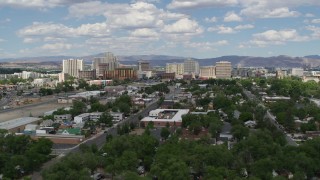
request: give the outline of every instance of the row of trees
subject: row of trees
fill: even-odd
[[[78,179],[84,179],[89,176],[98,168],[103,168],[106,173],[118,178],[123,178],[130,177],[134,179],[150,179],[155,176],[161,179],[191,179],[191,177],[201,177],[204,179],[239,179],[249,176],[250,179],[273,179],[273,170],[280,175],[290,172],[293,173],[294,179],[300,179],[311,178],[317,174],[320,169],[319,163],[316,163],[320,160],[319,149],[320,138],[309,141],[298,147],[286,146],[286,142],[284,136],[269,125],[267,129],[257,130],[245,139],[242,139],[230,150],[224,145],[211,146],[209,139],[203,137],[200,141],[180,140],[177,134],[173,134],[168,140],[161,144],[151,136],[146,133],[140,136],[131,135],[127,135],[111,138],[106,144],[101,151],[93,150],[97,148],[82,148],[86,151],[81,154],[73,154],[68,156],[43,173],[44,179],[67,179],[72,175]],[[145,177],[139,177],[137,171],[138,166],[143,166],[147,173]],[[281,176],[277,179],[286,179]]]
[[[12,78],[0,80],[0,84],[11,84],[15,85],[19,83],[20,82],[24,83],[28,81],[25,79],[14,77],[10,77]]]
[[[22,71],[22,69],[18,68],[0,68],[0,74],[8,74],[21,73]]]

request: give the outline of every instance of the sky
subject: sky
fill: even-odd
[[[71,56],[85,56],[108,51],[118,55],[168,55],[199,58],[217,57],[227,55],[261,56],[265,57],[281,55],[298,56],[313,55],[319,54],[320,40],[320,0],[107,0],[4,0],[0,0],[0,59],[7,58],[66,55]]]

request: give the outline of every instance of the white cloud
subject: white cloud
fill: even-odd
[[[73,46],[71,44],[59,43],[55,43],[53,44],[45,44],[42,46],[41,47],[42,50],[47,50],[51,52],[58,52],[66,50],[70,50]]]
[[[163,19],[165,21],[182,19],[183,18],[188,18],[189,16],[185,14],[177,13],[172,13],[168,11],[166,11],[160,10],[160,16],[159,14],[160,19]]]
[[[263,6],[252,6],[242,9],[240,14],[250,17],[255,18],[281,18],[296,17],[300,16],[300,13],[296,11],[290,11],[288,7],[283,7],[272,9],[267,9]]]
[[[82,17],[91,16],[96,16],[103,15],[103,13],[107,10],[108,6],[107,4],[104,4],[100,1],[90,1],[88,2],[80,3],[71,5],[68,10],[69,10],[69,17],[84,18]]]
[[[69,7],[69,17],[83,18],[87,16],[104,16],[110,28],[123,29],[130,29],[153,28],[158,28],[163,26],[167,21],[178,20],[184,18],[188,18],[189,16],[185,14],[177,13],[173,13],[162,9],[158,9],[154,4],[149,3],[140,1],[130,4],[103,3],[99,1],[90,2],[75,4]]]
[[[300,36],[296,30],[294,29],[288,29],[286,30],[280,30],[278,31],[274,30],[270,30],[260,33],[255,34],[253,35],[253,39],[249,42],[252,44],[253,44],[264,47],[262,46],[265,46],[275,44],[275,45],[284,44],[291,41],[298,42],[307,41],[309,38],[306,36]]]
[[[75,33],[81,36],[87,36],[100,37],[109,36],[111,32],[111,31],[106,23],[96,23],[94,24],[83,24],[77,28],[76,27],[73,31],[77,32]]]
[[[66,26],[62,24],[46,23],[35,22],[30,26],[25,27],[17,32],[17,33],[20,37],[24,37],[26,43],[31,43],[33,39],[41,37],[41,36],[46,37],[54,38],[71,37],[87,36],[96,37],[104,37],[110,35],[111,31],[108,27],[106,23],[84,24],[78,27],[74,28]]]
[[[159,12],[155,5],[142,2],[137,2],[139,3],[132,4],[129,6],[115,6],[111,9],[105,12],[104,15],[106,16],[108,24],[116,28],[129,28],[127,29],[136,28],[153,28],[158,27],[163,25],[163,20],[158,18],[157,13],[159,16]]]
[[[213,27],[208,28],[207,30],[210,32],[217,32],[219,34],[233,34],[238,32],[236,31],[231,27],[229,27],[222,25],[221,26]]]
[[[230,43],[226,40],[221,40],[219,41],[218,41],[214,44],[219,45],[228,45]]]
[[[66,38],[62,38],[52,37],[46,37],[42,40],[44,40],[44,42],[65,42],[68,40]]]
[[[132,3],[141,2],[154,3],[160,3],[161,0],[133,0],[131,1]]]
[[[311,36],[315,39],[320,39],[320,27],[312,26],[307,26],[306,29],[313,32]]]
[[[206,17],[205,20],[207,22],[212,23],[217,22],[217,18],[216,17],[212,17],[210,18]]]
[[[28,38],[24,38],[23,41],[25,43],[33,43],[38,42],[41,40],[38,38],[34,38],[26,37]]]
[[[254,28],[254,25],[250,24],[245,24],[247,25],[239,25],[234,28],[236,30],[241,30],[250,29]]]
[[[315,19],[311,20],[311,23],[318,24],[320,23],[320,19]]]
[[[310,13],[306,13],[308,14],[305,14],[305,17],[311,18],[316,16],[315,15]]]
[[[0,42],[5,42],[5,40],[0,38]]]
[[[30,36],[38,36],[47,35],[64,36],[74,36],[74,33],[72,32],[72,28],[70,28],[66,26],[61,24],[47,23],[34,22],[31,26],[24,27],[24,28],[18,31],[18,35],[21,36],[25,37]]]
[[[247,47],[245,44],[239,44],[237,48],[239,49],[243,49]]]
[[[163,29],[163,32],[167,33],[178,34],[187,34],[191,35],[200,34],[203,32],[202,26],[201,28],[197,22],[198,21],[187,19],[189,18],[185,18],[181,19],[172,24],[168,25],[165,25]]]
[[[193,49],[195,48],[201,50],[217,50],[215,49],[219,46],[224,46],[229,44],[230,43],[226,40],[220,40],[222,41],[212,42],[192,42],[188,41],[184,43],[184,46],[189,48],[193,48]]]
[[[166,6],[168,7],[166,8],[173,9],[185,9],[200,8],[213,7],[232,6],[237,4],[238,3],[237,0],[172,0],[172,2]]]
[[[8,7],[27,8],[53,8],[58,6],[62,6],[71,4],[85,2],[90,0],[50,0],[1,0],[0,3],[0,7]]]
[[[155,31],[152,29],[144,28],[142,29],[137,29],[132,32],[131,35],[135,37],[151,37],[158,38],[159,36],[159,34]]]
[[[85,41],[86,46],[89,47],[87,50],[88,51],[92,50],[94,52],[103,52],[107,48],[116,54],[119,53],[128,55],[129,54],[136,54],[137,52],[142,53],[148,53],[152,52],[155,48],[152,44],[156,39],[153,37],[140,37],[128,36],[126,37],[117,37],[97,38],[91,38]]]
[[[229,12],[225,15],[224,20],[226,22],[234,22],[234,21],[238,22],[242,21],[242,18],[238,15],[233,12]]]

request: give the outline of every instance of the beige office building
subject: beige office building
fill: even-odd
[[[166,73],[175,73],[177,75],[183,75],[184,73],[184,64],[182,63],[167,63],[166,66]]]
[[[63,60],[63,69],[62,73],[64,73],[77,78],[79,74],[78,72],[83,70],[84,68],[84,63],[82,59],[71,59],[67,60]]]
[[[227,78],[231,78],[232,65],[231,62],[225,61],[221,61],[216,63],[215,74],[216,72],[216,78],[218,78],[219,80],[219,78],[223,79]]]
[[[202,79],[211,79],[216,78],[215,71],[215,66],[204,66],[200,68],[200,73],[199,77]]]

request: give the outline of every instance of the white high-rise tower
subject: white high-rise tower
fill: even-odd
[[[78,77],[78,73],[79,69],[81,72],[84,68],[84,64],[82,59],[70,59],[68,60],[63,60],[63,70],[62,72],[66,74],[70,74],[69,75],[74,77]]]

